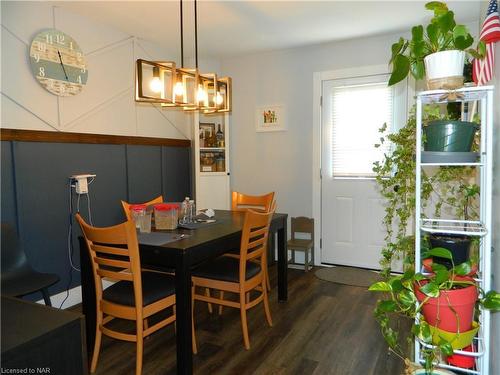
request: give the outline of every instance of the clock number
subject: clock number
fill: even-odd
[[[51,44],[53,44],[53,36],[49,34],[46,34],[46,43]]]
[[[37,53],[35,53],[33,57],[34,57],[36,62],[38,63],[40,60],[40,55]]]
[[[60,44],[64,45],[65,43],[65,36],[63,35],[58,35],[60,34],[56,35],[56,40],[58,44]]]
[[[77,81],[78,79],[78,83],[81,84],[82,84],[82,80],[80,75],[79,74]]]
[[[45,52],[46,50],[46,44],[41,42],[38,42],[38,50],[42,52]]]
[[[41,77],[45,77],[45,72],[44,67],[39,67],[39,76]]]

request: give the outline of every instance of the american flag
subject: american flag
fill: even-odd
[[[486,45],[486,54],[484,59],[474,59],[473,64],[473,79],[478,85],[482,85],[491,80],[493,76],[495,48],[495,43],[500,40],[500,21],[497,0],[490,0],[486,16],[486,18],[483,23],[480,35],[480,40],[484,41]]]

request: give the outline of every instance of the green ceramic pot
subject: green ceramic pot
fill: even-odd
[[[424,146],[424,151],[443,152],[470,152],[473,142],[475,133],[478,129],[478,125],[472,122],[445,120],[437,120],[429,122],[428,126],[424,127],[424,132],[426,139]]]

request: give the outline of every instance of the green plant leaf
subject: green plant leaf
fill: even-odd
[[[452,346],[448,341],[442,340],[442,341],[439,345],[439,347],[441,351],[445,356],[449,356],[453,355],[453,350]]]
[[[429,10],[436,11],[436,10],[447,11],[448,9],[447,5],[445,3],[436,1],[432,1],[425,4],[425,8]]]
[[[391,86],[401,81],[407,77],[410,67],[410,63],[409,58],[403,55],[399,54],[394,58],[393,65],[393,69],[388,85]]]
[[[384,312],[392,312],[396,311],[397,307],[397,303],[395,301],[391,300],[385,300],[383,301],[379,301],[378,306],[379,309]]]
[[[411,34],[412,32],[412,42],[419,42],[424,40],[423,35],[424,30],[422,25],[420,25],[412,27]]]
[[[480,55],[477,50],[473,49],[474,48],[470,48],[465,51],[472,56],[472,57],[476,59],[481,59],[485,57],[481,55]]]
[[[411,72],[415,79],[420,80],[424,78],[425,73],[425,69],[423,60],[417,60],[419,61],[415,61],[411,66]]]
[[[389,283],[393,292],[397,293],[403,289],[403,285],[401,281],[401,276],[396,276],[398,277],[391,278],[389,281]]]
[[[424,321],[421,321],[419,325],[418,336],[421,339],[426,343],[431,343],[432,341],[432,335],[428,323]]]
[[[472,45],[473,41],[473,39],[465,25],[456,25],[453,30],[453,36],[454,44],[457,49],[464,50]]]
[[[386,282],[380,281],[382,282],[377,282],[371,285],[368,290],[370,291],[383,292],[389,292],[392,290],[390,284]]]
[[[486,54],[486,44],[485,42],[481,40],[478,44],[477,49],[480,55],[484,57]]]
[[[433,46],[437,47],[439,38],[439,27],[435,24],[431,23],[426,27],[427,36],[430,42]]]
[[[437,247],[432,249],[431,249],[426,253],[430,256],[434,256],[443,258],[447,259],[452,260],[452,253],[447,249],[441,247]]]
[[[485,296],[483,303],[483,306],[487,309],[496,311],[500,311],[500,293],[499,293],[495,291],[489,291]]]
[[[463,276],[467,275],[472,271],[472,267],[470,262],[468,261],[463,263],[462,263],[454,267],[454,271],[456,275]]]
[[[440,269],[440,270],[435,271],[434,282],[439,285],[448,280],[449,280],[450,276],[450,275],[449,271],[445,269],[445,270]]]
[[[439,263],[432,263],[432,267],[431,267],[433,271],[434,272],[436,272],[442,270],[448,271],[447,270],[446,266],[443,265]]]
[[[392,44],[391,49],[392,52],[390,62],[388,63],[392,64],[395,58],[398,54],[401,54],[403,49],[405,45],[405,40],[401,37],[397,43]]]
[[[456,24],[454,18],[454,14],[452,11],[448,11],[438,17],[437,19],[437,23],[442,33],[445,34],[453,30]]]
[[[416,301],[416,298],[413,292],[407,289],[404,289],[398,294],[398,298],[401,304],[406,308],[408,308],[415,305]]]
[[[440,292],[439,289],[439,287],[433,282],[429,282],[420,288],[421,292],[430,297],[438,297]]]

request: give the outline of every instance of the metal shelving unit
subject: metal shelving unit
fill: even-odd
[[[416,269],[422,269],[420,248],[422,232],[433,233],[461,234],[480,237],[478,273],[478,280],[483,290],[487,291],[491,290],[491,280],[492,202],[493,112],[493,86],[484,86],[480,87],[468,87],[453,91],[437,90],[421,92],[417,95],[416,106],[417,127],[416,132],[416,208],[415,233],[415,253]],[[422,110],[424,105],[439,103],[448,103],[449,101],[468,102],[478,101],[480,110],[481,126],[480,154],[478,162],[470,163],[435,163],[422,163]],[[469,166],[478,168],[480,191],[479,221],[452,220],[423,217],[421,205],[421,169],[427,166]],[[481,327],[474,341],[475,352],[469,352],[461,350],[454,350],[455,354],[474,357],[476,365],[474,369],[465,369],[440,362],[437,366],[465,374],[489,375],[490,335],[490,314],[488,310],[481,311],[480,322]],[[422,344],[416,339],[415,344],[415,362],[423,363],[420,353]],[[449,100],[450,94],[454,100]]]

